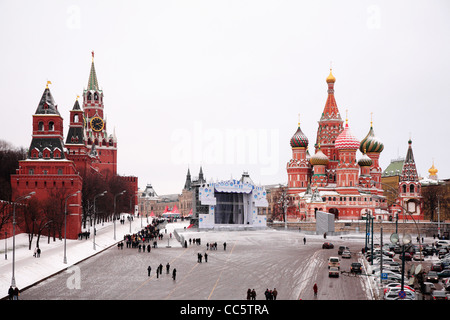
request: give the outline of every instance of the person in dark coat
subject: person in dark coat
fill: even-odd
[[[13,300],[17,300],[20,298],[18,298],[20,293],[18,288],[16,286],[13,291]]]
[[[313,287],[314,295],[315,296],[317,296],[318,288],[316,282]]]
[[[8,298],[9,300],[13,300],[14,290],[12,287],[11,285],[8,291]]]
[[[148,269],[148,276],[150,276],[151,270],[151,266],[148,266],[147,271]]]
[[[172,273],[172,277],[175,282],[176,279],[176,268],[174,268]]]

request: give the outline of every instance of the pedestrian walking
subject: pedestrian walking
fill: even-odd
[[[9,300],[13,300],[14,290],[12,287],[11,285],[8,291],[8,298]]]
[[[148,266],[147,271],[148,269],[148,276],[150,276],[151,270],[151,266]]]
[[[275,287],[273,291],[272,290],[273,300],[276,300],[278,292],[277,291]]]
[[[251,300],[256,300],[256,292],[254,288],[251,293]]]
[[[224,247],[224,251],[226,251],[226,242],[224,242],[223,247]]]
[[[175,282],[176,279],[176,268],[174,268],[172,273],[172,277]]]
[[[207,253],[204,254],[205,262],[207,262],[207,257],[208,257]]]
[[[316,282],[313,287],[314,296],[317,296],[318,288]]]
[[[304,236],[303,240],[305,246],[306,243],[306,238]]]
[[[249,300],[251,300],[252,294],[252,292],[250,288],[248,288],[247,293],[246,299]]]
[[[41,250],[38,246],[37,251],[37,256],[39,259],[41,252]]]
[[[166,265],[166,274],[169,274],[170,266],[170,265],[168,262]]]
[[[20,292],[18,288],[16,286],[13,291],[13,300],[18,300],[19,298]]]

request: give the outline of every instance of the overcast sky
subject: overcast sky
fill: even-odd
[[[349,127],[361,141],[369,130],[372,111],[374,131],[386,146],[379,160],[384,171],[392,159],[405,156],[410,136],[419,175],[426,177],[434,159],[439,178],[450,178],[448,129],[450,94],[450,1],[363,1],[204,0],[112,1],[31,1],[1,0],[0,5],[0,91],[1,97],[0,138],[17,146],[30,147],[33,116],[48,79],[52,82],[50,88],[68,131],[69,115],[76,98],[87,85],[93,49],[98,81],[103,90],[108,133],[115,129],[118,140],[118,173],[138,176],[141,189],[150,182],[158,194],[181,193],[188,167],[194,177],[202,164],[207,180],[238,178],[247,170],[255,183],[268,184],[287,182],[286,164],[291,157],[290,139],[296,130],[299,114],[302,129],[309,139],[311,154],[316,140],[318,123],[327,97],[326,79],[331,64],[336,78],[335,97],[343,119],[348,109]]]

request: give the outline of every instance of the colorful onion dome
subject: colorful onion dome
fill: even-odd
[[[309,143],[308,139],[304,133],[302,131],[300,127],[300,122],[298,125],[298,128],[296,132],[293,136],[290,141],[290,144],[292,148],[307,148]]]
[[[371,166],[373,164],[373,160],[369,157],[367,155],[365,151],[363,155],[358,161],[359,166]]]
[[[332,69],[330,67],[330,73],[328,77],[326,78],[326,82],[329,83],[335,83],[336,79],[333,75],[332,73]]]
[[[319,148],[317,152],[310,158],[310,162],[313,166],[320,165],[326,165],[329,163],[329,159],[321,150],[319,144]]]
[[[356,150],[359,148],[360,144],[359,140],[352,134],[348,126],[348,122],[346,119],[346,123],[344,129],[335,140],[335,148],[338,150],[350,149],[351,150]]]
[[[365,138],[361,141],[359,149],[362,153],[365,149],[367,153],[380,153],[384,150],[384,146],[380,139],[379,139],[375,136],[373,128],[371,123],[371,126],[369,132]]]

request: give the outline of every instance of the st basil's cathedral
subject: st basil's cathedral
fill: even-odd
[[[305,221],[315,221],[317,211],[325,212],[334,214],[335,219],[348,220],[365,218],[369,214],[377,219],[390,220],[396,214],[401,220],[403,216],[417,220],[423,220],[423,213],[421,201],[421,188],[415,164],[410,139],[406,158],[398,187],[393,191],[396,195],[394,203],[389,202],[384,194],[384,186],[381,181],[382,170],[379,164],[379,158],[385,146],[375,134],[372,121],[368,132],[365,138],[360,141],[351,132],[347,115],[344,123],[338,108],[334,94],[334,87],[336,80],[330,68],[330,75],[326,78],[328,96],[319,123],[316,140],[314,147],[315,153],[311,156],[308,151],[309,143],[307,136],[303,133],[299,121],[297,130],[290,140],[290,145],[292,149],[292,158],[287,164],[287,172],[288,176],[287,193],[290,200],[290,204],[287,209],[287,218]],[[361,151],[361,157],[357,158],[357,150]]]

